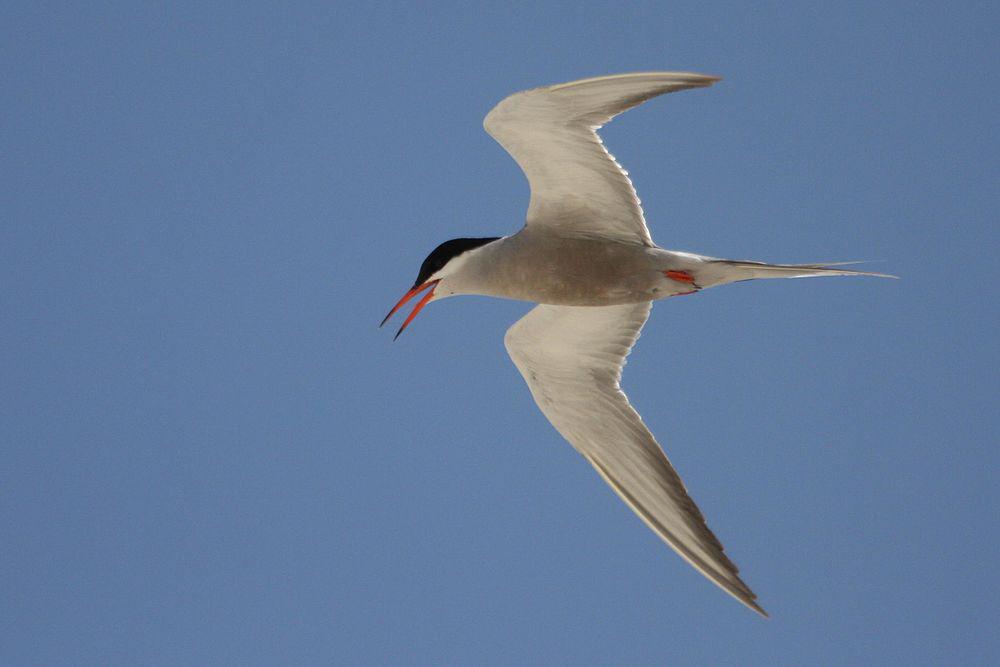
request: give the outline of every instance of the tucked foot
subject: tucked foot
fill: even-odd
[[[698,291],[701,287],[695,283],[695,279],[688,271],[678,270],[666,270],[662,272],[666,277],[672,280],[689,285],[693,288],[691,291],[678,294],[679,295],[690,294]]]
[[[694,278],[688,271],[668,270],[663,272],[666,277],[676,281],[694,285]]]

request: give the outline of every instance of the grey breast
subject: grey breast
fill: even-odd
[[[639,302],[656,298],[655,291],[663,278],[657,269],[657,256],[653,248],[603,239],[577,238],[525,230],[496,244],[489,261],[485,263],[486,273],[483,278],[492,295],[522,300],[559,305],[597,306]]]

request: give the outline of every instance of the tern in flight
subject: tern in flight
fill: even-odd
[[[659,248],[651,238],[638,197],[625,171],[605,149],[596,131],[617,115],[661,94],[713,85],[720,78],[696,73],[650,72],[597,77],[523,91],[505,98],[485,117],[484,128],[516,161],[529,181],[531,194],[524,228],[506,237],[451,239],[425,257],[413,286],[383,319],[383,324],[407,302],[425,292],[397,332],[397,338],[429,301],[457,295],[485,295],[539,303],[505,333],[504,345],[544,415],[641,519],[680,556],[718,586],[750,608],[767,616],[703,517],[666,455],[620,388],[621,369],[656,300],[748,279],[857,275],[892,277],[817,264],[779,264],[730,260]]]

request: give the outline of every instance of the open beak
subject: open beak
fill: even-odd
[[[384,325],[398,310],[415,296],[425,290],[429,288],[429,290],[418,302],[395,335],[393,340],[396,340],[399,336],[413,320],[424,306],[430,301],[434,294],[434,289],[440,280],[433,280],[414,287],[407,292],[388,313],[379,326]]]

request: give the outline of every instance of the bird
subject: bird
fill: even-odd
[[[825,276],[894,276],[842,268],[847,263],[783,264],[727,259],[660,248],[653,242],[639,200],[628,174],[605,148],[597,131],[617,115],[663,94],[714,85],[721,77],[687,72],[638,72],[588,78],[516,92],[502,100],[484,117],[484,128],[518,164],[530,184],[530,199],[523,229],[505,237],[455,238],[438,245],[422,262],[415,282],[383,319],[380,327],[413,298],[424,293],[396,333],[394,341],[430,301],[458,295],[483,295],[532,302],[538,304],[505,332],[504,346],[544,416],[641,520],[690,565],[737,600],[762,616],[768,616],[713,532],[667,456],[620,387],[622,368],[656,301],[744,280]]]

